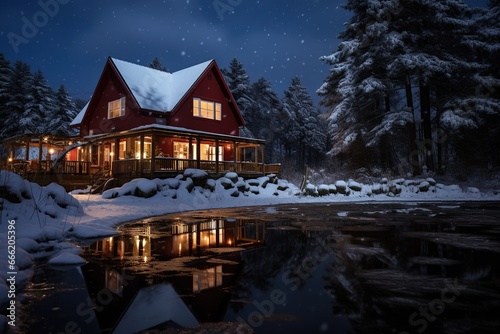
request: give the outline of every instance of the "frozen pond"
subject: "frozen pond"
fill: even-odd
[[[448,202],[444,203],[386,203],[295,205],[203,211],[169,215],[122,225],[119,236],[82,244],[87,264],[79,268],[55,269],[43,265],[38,266],[20,316],[24,331],[32,333],[113,333],[127,333],[153,328],[150,332],[195,333],[200,330],[185,331],[179,328],[200,324],[209,333],[218,333],[224,329],[231,333],[352,333],[497,333],[500,323],[500,207],[498,202]]]

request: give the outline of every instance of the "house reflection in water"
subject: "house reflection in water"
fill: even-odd
[[[140,257],[143,262],[151,261],[152,257],[163,260],[186,256],[198,256],[205,251],[215,248],[232,248],[250,246],[262,243],[265,238],[265,228],[262,222],[246,222],[230,219],[212,219],[208,221],[191,223],[179,222],[173,222],[170,226],[152,230],[151,224],[136,223],[129,233],[123,234],[117,237],[112,237],[96,242],[94,251],[108,258],[118,258],[123,261],[126,257]]]
[[[85,257],[90,260],[82,269],[89,288],[89,295],[97,297],[105,289],[113,295],[112,302],[96,315],[102,328],[111,328],[116,325],[136,298],[137,294],[146,287],[160,284],[170,284],[199,322],[222,321],[240,270],[240,254],[243,250],[263,245],[266,235],[264,222],[255,220],[211,219],[190,223],[177,220],[169,221],[147,221],[122,225],[119,236],[102,239],[85,248]]]

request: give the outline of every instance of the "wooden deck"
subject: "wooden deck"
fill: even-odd
[[[158,157],[154,159],[130,159],[113,161],[111,166],[102,167],[85,162],[75,161],[62,161],[54,167],[48,161],[42,165],[34,165],[27,162],[21,162],[17,161],[15,165],[11,164],[9,170],[18,173],[29,181],[45,186],[53,182],[60,184],[68,191],[79,189],[84,189],[94,184],[97,175],[104,170],[110,170],[110,176],[116,179],[115,186],[120,186],[136,178],[170,178],[182,173],[189,168],[205,170],[213,178],[219,178],[229,172],[235,172],[243,178],[252,178],[272,174],[280,175],[281,164],[266,164],[250,162],[223,162],[191,160],[187,159],[163,158]]]

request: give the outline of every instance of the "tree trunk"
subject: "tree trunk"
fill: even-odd
[[[412,167],[412,172],[414,176],[419,175],[420,173],[420,163],[419,159],[417,141],[415,121],[414,107],[412,91],[411,87],[411,83],[409,75],[407,75],[405,81],[405,88],[406,92],[407,106],[411,113],[412,114],[413,122],[408,124],[408,128],[410,143],[409,142],[410,149],[409,162]]]
[[[440,127],[440,119],[442,112],[442,105],[440,100],[439,99],[439,95],[437,91],[436,94],[436,104],[437,108],[436,113],[436,131],[437,161],[437,172],[440,174],[444,174],[444,171],[442,158],[443,152],[443,142],[444,140],[443,131]]]
[[[385,134],[381,136],[380,140],[381,160],[382,167],[385,169],[392,169],[394,164],[391,155],[391,148],[390,139],[388,135]],[[391,108],[390,103],[390,98],[388,94],[386,94],[384,99],[385,107],[385,113],[389,113]]]
[[[421,82],[419,86],[420,93],[421,115],[423,131],[423,142],[422,149],[424,150],[425,162],[428,170],[430,171],[434,170],[433,153],[433,149],[432,130],[431,121],[430,98],[430,89],[428,84]]]

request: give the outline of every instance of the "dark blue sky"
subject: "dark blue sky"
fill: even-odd
[[[243,64],[252,82],[263,76],[272,82],[275,89],[280,96],[288,87],[293,76],[300,76],[314,99],[318,101],[315,92],[327,76],[329,69],[318,57],[333,53],[339,42],[337,36],[351,14],[340,7],[346,0],[267,0],[153,0],[149,1],[67,0],[14,1],[8,0],[0,4],[0,50],[9,61],[22,60],[31,65],[33,71],[41,69],[54,89],[63,83],[74,97],[88,99],[92,93],[108,56],[146,65],[156,56],[172,72],[214,58],[222,69],[226,67],[234,56]],[[484,6],[487,0],[469,0],[470,5]]]

